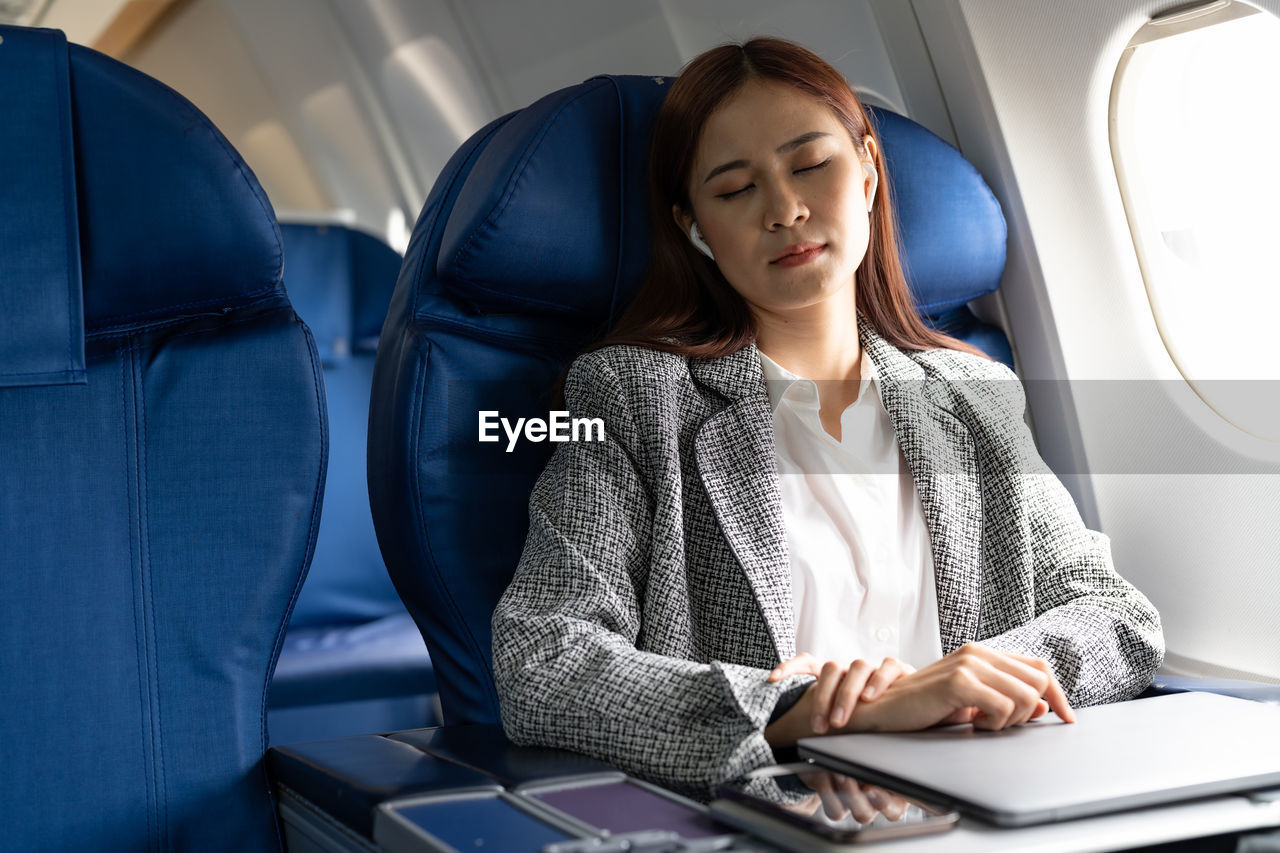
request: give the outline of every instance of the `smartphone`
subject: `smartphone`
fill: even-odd
[[[735,815],[744,818],[753,811],[804,830],[834,844],[862,843],[945,831],[954,827],[959,819],[958,813],[856,778],[812,763],[797,763],[764,768],[743,779],[720,786],[717,793],[721,798],[746,806],[749,810],[733,809]]]

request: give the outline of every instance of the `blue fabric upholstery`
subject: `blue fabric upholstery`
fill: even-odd
[[[291,302],[312,331],[323,363],[331,438],[324,511],[315,556],[291,619],[291,627],[324,627],[369,621],[405,611],[382,563],[369,508],[365,460],[369,395],[377,342],[401,263],[399,254],[372,236],[339,225],[281,224],[285,253],[284,278]]]
[[[324,507],[315,555],[294,612],[271,687],[270,740],[274,744],[435,724],[435,679],[421,635],[405,610],[385,569],[370,514],[366,472],[366,438],[374,353],[401,262],[400,255],[375,237],[340,225],[294,223],[280,226],[285,248],[285,279],[292,304],[314,333],[323,365],[331,438]]]
[[[0,160],[0,184],[13,198],[30,200],[23,208],[0,219],[0,246],[6,247],[4,292],[0,317],[0,387],[81,383],[85,382],[84,339],[73,139],[66,131],[71,115],[71,93],[65,41],[38,36],[17,41],[0,53],[0,80],[23,80],[23,84],[0,87],[0,151],[21,151],[23,156]],[[49,143],[32,148],[26,144],[33,134]]]
[[[26,63],[62,62],[70,89],[35,94],[51,114],[62,114],[57,134],[48,121],[4,123],[0,162],[22,163],[32,151],[74,149],[74,184],[0,185],[0,222],[9,223],[45,208],[54,193],[75,212],[79,243],[68,248],[64,268],[29,273],[39,285],[61,292],[71,282],[83,304],[84,383],[0,388],[0,682],[5,794],[0,799],[3,846],[18,849],[141,849],[278,850],[280,843],[264,765],[266,691],[289,613],[315,543],[328,444],[318,358],[280,283],[280,236],[267,198],[244,163],[203,114],[165,86],[98,53],[66,43],[60,32],[0,27],[0,68],[6,93],[31,85]],[[23,247],[7,229],[0,250],[6,294]]]
[[[497,409],[507,418],[547,416],[551,388],[575,352],[618,318],[643,276],[648,250],[645,174],[649,128],[669,82],[661,77],[603,77],[551,94],[522,111],[497,119],[466,142],[441,173],[415,228],[379,346],[370,416],[369,478],[373,513],[387,565],[433,656],[446,724],[494,723],[500,720],[490,664],[490,614],[518,561],[527,527],[527,496],[553,445],[522,442],[509,454],[502,445],[477,442],[477,410]],[[955,150],[904,117],[876,112],[887,160],[904,214],[903,247],[915,295],[952,324],[956,308],[997,286],[1004,258],[1004,224],[998,206],[982,180]],[[965,334],[996,338],[962,307]],[[903,173],[917,169],[927,178],[913,181]]]
[[[881,139],[899,221],[904,263],[918,311],[930,319],[964,308],[965,304],[998,288],[1005,264],[1006,226],[999,204],[976,169],[947,143],[910,119],[884,110],[870,110]],[[962,334],[976,329],[976,319],[958,324]]]

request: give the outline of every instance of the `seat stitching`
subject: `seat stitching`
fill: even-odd
[[[140,431],[140,438],[135,458],[138,472],[139,508],[139,533],[140,555],[144,559],[147,602],[145,609],[151,624],[148,637],[149,655],[153,672],[151,686],[154,721],[153,735],[155,754],[159,757],[158,800],[160,822],[158,843],[161,849],[168,847],[167,773],[164,745],[160,670],[155,609],[154,576],[149,534],[149,504],[146,453],[148,434],[143,372],[140,361],[134,359],[135,408]]]
[[[441,597],[448,603],[453,615],[461,630],[461,634],[467,638],[471,653],[490,676],[485,684],[493,705],[497,708],[497,697],[493,682],[492,667],[481,650],[469,623],[465,619],[450,588],[440,576],[438,563],[433,555],[424,508],[425,498],[422,492],[424,478],[419,476],[415,466],[415,481],[417,500],[418,529],[423,531],[423,547],[434,570],[432,574]],[[421,404],[415,404],[413,408],[412,459],[420,460],[419,445]],[[423,368],[420,373],[418,387],[415,397],[418,403],[424,399],[430,345],[428,341],[428,351],[423,359]]]
[[[134,591],[133,604],[136,639],[135,644],[135,659],[138,673],[139,705],[140,712],[148,710],[145,681],[149,671],[144,659],[144,622],[141,610],[141,578],[134,581],[132,569],[139,560],[131,529],[129,537],[130,559],[130,584]],[[133,348],[127,348],[120,351],[120,385],[124,431],[127,439],[131,437],[129,413],[130,406],[127,392],[126,371],[132,379]],[[155,848],[152,828],[154,795],[152,774],[148,772],[146,751],[144,747],[141,764],[147,789],[148,805],[146,812],[148,849]],[[127,498],[133,510],[134,494],[130,449],[131,442],[127,442],[124,454],[125,479],[128,484]],[[149,713],[140,713],[141,739],[144,745],[151,741],[148,729]]]

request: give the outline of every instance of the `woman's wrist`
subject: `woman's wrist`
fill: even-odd
[[[855,733],[885,731],[885,713],[886,705],[881,701],[861,701],[855,707],[846,724],[840,729],[840,733]]]
[[[800,738],[809,736],[814,733],[809,722],[812,688],[811,684],[806,686],[797,700],[783,713],[766,726],[764,733],[767,742],[774,750],[793,747]]]

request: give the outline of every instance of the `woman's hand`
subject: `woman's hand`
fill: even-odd
[[[892,658],[885,658],[878,669],[863,659],[858,659],[847,665],[832,661],[822,662],[806,651],[778,665],[770,674],[768,681],[776,682],[797,674],[815,675],[819,679],[810,689],[810,724],[813,734],[822,735],[847,723],[859,701],[871,701],[897,679],[916,670],[911,666]]]
[[[972,723],[976,729],[997,730],[1037,718],[1051,709],[1067,723],[1074,723],[1075,716],[1048,664],[1042,659],[997,651],[971,642],[925,668],[897,679],[876,703],[861,703],[846,731],[915,731],[939,724]]]
[[[798,738],[824,734],[846,726],[860,702],[868,702],[881,695],[893,681],[915,671],[911,666],[891,658],[886,658],[877,669],[861,658],[845,666],[832,661],[822,662],[808,653],[802,653],[780,664],[770,673],[769,681],[776,682],[797,674],[815,675],[818,680],[810,685],[799,701],[765,730],[766,739],[774,747],[792,746]]]

